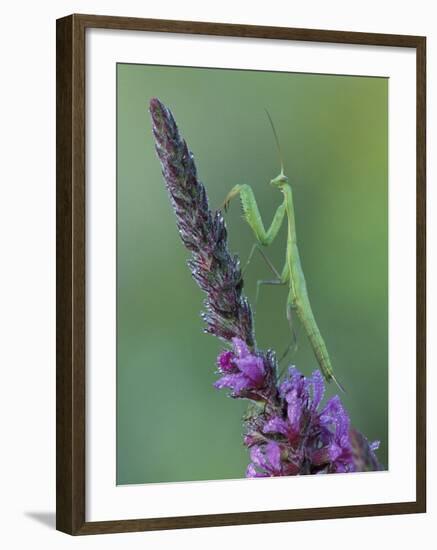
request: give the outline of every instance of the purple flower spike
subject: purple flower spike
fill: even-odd
[[[177,225],[182,241],[191,254],[188,264],[194,279],[206,295],[202,317],[206,324],[205,331],[227,341],[234,337],[238,337],[252,347],[255,343],[250,305],[242,292],[243,284],[239,259],[229,251],[226,226],[222,214],[218,211],[214,213],[210,210],[205,188],[198,175],[193,156],[181,134],[172,113],[158,98],[151,98],[149,107],[156,150],[171,203],[176,216]]]

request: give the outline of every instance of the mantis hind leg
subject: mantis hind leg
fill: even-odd
[[[269,280],[258,280],[257,282],[257,286],[255,300],[255,313],[256,311],[257,303],[258,301],[259,293],[261,286],[266,285],[277,285],[282,286],[286,284],[287,283],[285,283],[279,279],[273,279]]]
[[[255,299],[255,312],[258,301],[260,289],[262,285],[277,285],[282,286],[286,284],[279,272],[278,272],[269,258],[258,243],[254,243],[245,266],[243,269],[243,276],[250,263],[256,250],[258,250],[267,265],[274,275],[276,279],[262,280],[258,280],[257,283]]]

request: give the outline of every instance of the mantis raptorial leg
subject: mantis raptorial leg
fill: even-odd
[[[270,245],[276,237],[285,218],[287,218],[287,239],[284,269],[277,279],[280,283],[289,285],[289,292],[286,305],[286,312],[287,318],[290,324],[291,311],[295,310],[306,333],[320,368],[326,380],[335,382],[342,391],[344,390],[335,377],[327,348],[314,316],[309,298],[297,243],[292,189],[285,175],[279,141],[272,120],[267,112],[273,130],[279,154],[281,166],[280,174],[270,181],[271,185],[282,193],[283,199],[276,212],[269,228],[265,229],[253,190],[249,185],[245,184],[236,185],[228,194],[224,202],[224,208],[227,209],[231,200],[237,196],[240,197],[244,218],[253,231],[259,245],[266,247]],[[254,254],[254,248],[249,257]]]

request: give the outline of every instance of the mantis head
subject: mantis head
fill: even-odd
[[[270,179],[270,184],[275,187],[280,189],[281,188],[286,184],[288,183],[288,177],[284,175],[283,171],[281,169],[281,173],[278,176],[271,180]]]
[[[270,181],[270,184],[275,187],[281,189],[284,185],[288,183],[288,178],[285,176],[284,171],[283,161],[281,149],[279,139],[272,119],[267,109],[265,109],[268,118],[273,132],[279,158],[281,169],[281,171],[279,175]]]

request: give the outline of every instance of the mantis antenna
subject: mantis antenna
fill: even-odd
[[[271,116],[266,107],[265,111],[271,126],[274,136],[279,158],[281,169],[281,174],[285,173],[284,172],[283,160],[281,147],[277,132],[275,127]]]

